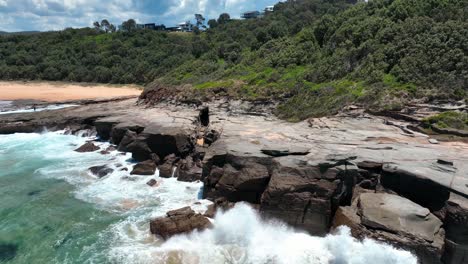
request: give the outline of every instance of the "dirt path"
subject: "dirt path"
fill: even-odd
[[[92,99],[105,99],[117,97],[138,95],[142,92],[141,87],[133,85],[116,86],[97,84],[83,84],[59,82],[0,82],[0,100],[35,100],[53,102],[73,100]]]

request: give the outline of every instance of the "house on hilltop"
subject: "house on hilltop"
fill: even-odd
[[[261,13],[258,11],[247,11],[249,12],[245,12],[241,14],[241,17],[245,19],[252,19],[257,18],[261,16]]]

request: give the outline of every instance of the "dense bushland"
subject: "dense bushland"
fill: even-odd
[[[278,109],[279,116],[290,119],[297,119],[334,113],[347,104],[359,103],[378,108],[397,108],[408,101],[416,99],[466,99],[468,88],[468,0],[371,0],[367,2],[339,0],[298,0],[277,4],[273,12],[260,19],[248,20],[231,20],[225,15],[209,22],[211,28],[205,32],[185,33],[170,33],[141,30],[126,32],[105,33],[91,29],[74,29],[23,36],[0,36],[0,79],[33,79],[123,83],[149,83],[154,81],[159,85],[176,86],[190,84],[197,95],[223,91],[230,95],[250,99],[274,98],[284,100]]]

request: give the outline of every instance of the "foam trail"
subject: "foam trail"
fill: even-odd
[[[32,107],[24,108],[19,108],[15,110],[0,111],[0,115],[7,114],[20,113],[24,113],[39,112],[49,110],[56,110],[71,107],[78,106],[80,105],[74,104],[51,104],[53,105],[48,105],[44,107],[40,106],[37,107],[35,111]]]
[[[338,233],[324,237],[316,237],[295,231],[280,223],[263,221],[254,210],[245,204],[238,204],[231,210],[217,215],[214,220],[214,228],[200,232],[195,232],[189,235],[176,236],[159,246],[149,246],[131,251],[131,249],[114,251],[114,258],[129,263],[181,263],[186,264],[201,263],[232,263],[255,264],[259,263],[294,264],[326,264],[332,263],[343,264],[363,264],[368,263],[383,264],[387,263],[416,264],[418,260],[411,253],[371,240],[359,241],[351,237],[349,228],[341,227]]]

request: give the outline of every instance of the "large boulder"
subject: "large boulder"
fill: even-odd
[[[128,150],[128,146],[132,143],[137,139],[137,133],[133,131],[129,130],[125,130],[125,132],[118,144],[118,150],[120,151],[127,152]],[[118,143],[113,143],[116,144]]]
[[[268,158],[244,157],[240,156],[226,155],[221,163],[216,162],[209,169],[204,178],[205,185],[204,192],[204,197],[214,200],[219,197],[224,197],[233,202],[244,201],[252,203],[260,203],[260,198],[266,187],[270,178],[270,174],[268,166],[272,164],[272,160]]]
[[[332,214],[332,200],[339,187],[339,182],[331,181],[322,178],[322,174],[318,167],[302,166],[297,164],[299,166],[280,166],[274,169],[272,173],[271,179],[261,199],[261,214],[271,217],[277,218],[297,228],[305,230],[314,235],[323,235],[327,233]]]
[[[149,160],[135,164],[132,171],[130,174],[133,175],[154,175],[154,174],[156,170],[156,165],[153,160]]]
[[[179,160],[179,158],[174,154],[170,154],[164,158],[163,163],[158,167],[159,171],[159,176],[163,178],[170,178],[176,175],[175,174],[174,172],[177,172],[177,163]]]
[[[171,154],[174,154],[179,157],[184,157],[190,153],[193,148],[193,144],[190,138],[191,132],[184,128],[172,127],[165,127],[153,124],[154,125],[146,127],[143,131],[139,136],[143,138],[145,142],[151,151],[151,152],[155,153],[162,159]]]
[[[74,150],[74,151],[82,153],[87,152],[92,152],[96,151],[100,149],[98,146],[94,145],[95,144],[91,142],[87,142],[78,148]]]
[[[196,180],[201,180],[202,173],[202,169],[200,165],[194,162],[192,157],[188,157],[185,159],[180,161],[179,164],[178,169],[176,173],[178,181],[189,182],[198,181]]]
[[[334,217],[332,228],[336,228],[342,225],[350,226],[353,236],[363,239],[367,237],[393,244],[397,247],[403,248],[416,254],[422,263],[441,263],[441,259],[444,247],[444,242],[445,232],[442,226],[442,222],[427,209],[403,197],[391,194],[383,193],[361,193],[353,206],[342,207],[338,208]]]
[[[109,140],[113,126],[118,123],[118,122],[114,120],[103,119],[99,119],[94,122],[95,129],[96,128],[97,135],[103,140]]]
[[[152,158],[151,157],[152,152],[145,140],[139,136],[136,139],[126,146],[127,151],[132,153],[132,158],[136,160],[137,161],[144,161]]]
[[[140,133],[145,129],[142,126],[130,123],[119,123],[112,128],[110,136],[111,140],[113,144],[119,145],[121,141],[124,137],[127,132],[130,131],[135,133],[136,134]]]
[[[174,235],[192,232],[192,231],[196,230],[200,231],[212,227],[210,220],[206,217],[200,214],[196,213],[189,207],[185,207],[183,208],[167,212],[165,217],[161,217],[150,221],[150,229],[151,233],[160,236],[164,239],[167,239]]]

